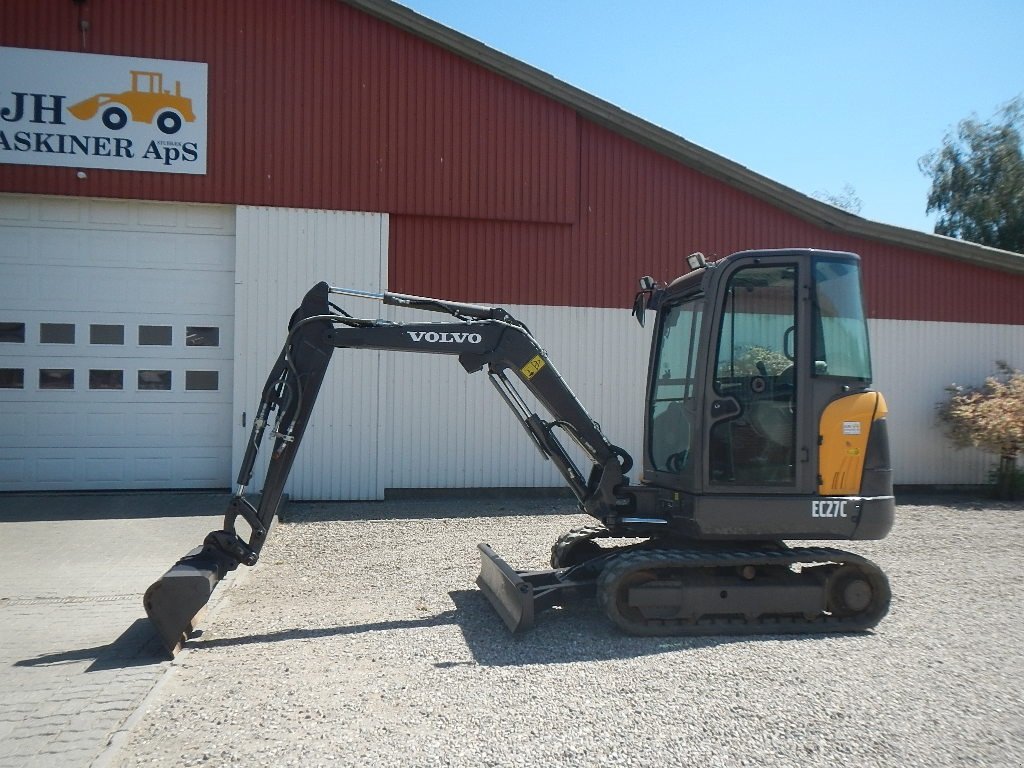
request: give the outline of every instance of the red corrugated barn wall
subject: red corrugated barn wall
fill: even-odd
[[[13,0],[0,6],[1,45],[207,62],[209,66],[209,170],[205,177],[96,170],[80,181],[74,169],[0,165],[0,191],[385,212],[390,213],[390,289],[496,302],[625,306],[641,273],[669,279],[681,270],[684,255],[694,249],[720,255],[744,248],[806,246],[853,250],[865,257],[870,311],[874,317],[1021,324],[1024,278],[823,229],[579,117],[572,109],[336,0],[153,0],[143,3],[120,0]]]

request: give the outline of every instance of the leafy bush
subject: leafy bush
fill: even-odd
[[[1021,473],[1016,464],[1018,456],[1024,448],[1024,374],[1003,361],[996,361],[997,372],[986,379],[981,386],[969,387],[953,384],[947,387],[948,399],[937,404],[937,413],[948,437],[957,448],[974,447],[1000,457],[994,473],[996,492],[1000,499],[1014,498],[1019,491]]]

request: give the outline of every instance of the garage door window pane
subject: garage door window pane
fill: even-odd
[[[17,322],[0,322],[0,342],[17,343],[25,343],[25,324]]]
[[[69,390],[74,389],[74,369],[40,369],[39,374],[39,388],[49,390]]]
[[[93,324],[90,327],[90,343],[95,344],[124,345],[124,325],[116,325]]]
[[[191,370],[186,371],[185,390],[209,391],[218,390],[219,381],[218,371],[200,371]]]
[[[186,329],[186,346],[208,346],[215,347],[219,346],[219,327],[211,327],[188,326]]]
[[[123,389],[123,370],[90,369],[89,374],[89,388],[93,390],[118,390]]]
[[[138,345],[170,346],[172,343],[172,326],[141,325],[138,329]]]
[[[75,344],[75,325],[70,323],[40,323],[40,342],[46,344]]]
[[[169,391],[172,387],[172,375],[170,370],[140,370],[138,373],[138,390],[161,391]]]
[[[16,368],[0,368],[0,389],[24,389],[24,369]]]

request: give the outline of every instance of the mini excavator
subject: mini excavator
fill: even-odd
[[[610,620],[627,633],[639,635],[710,635],[849,632],[871,629],[887,614],[891,598],[888,580],[878,566],[856,554],[821,545],[821,540],[878,540],[890,533],[895,512],[884,397],[870,388],[872,375],[858,255],[809,249],[743,251],[710,263],[698,252],[687,259],[691,271],[668,284],[642,277],[632,311],[642,326],[648,311],[656,312],[644,415],[643,468],[636,483],[629,479],[632,457],[608,440],[525,325],[500,308],[394,293],[374,294],[317,283],[292,315],[283,349],[268,377],[224,522],[147,590],[143,604],[170,654],[176,653],[195,627],[218,581],[241,564],[254,566],[266,539],[334,350],[354,348],[453,355],[468,373],[484,371],[545,459],[552,461],[593,524],[567,532],[552,547],[549,570],[516,571],[487,544],[480,544],[481,568],[477,585],[512,632],[528,629],[541,609],[595,596]],[[441,322],[401,322],[353,317],[331,302],[337,294],[377,299],[388,305],[434,311],[451,317]],[[267,427],[274,443],[258,503],[245,496]],[[550,418],[535,413],[515,385],[526,387]],[[239,517],[249,526],[247,540],[235,531]],[[790,546],[785,540],[809,540],[809,546]]]

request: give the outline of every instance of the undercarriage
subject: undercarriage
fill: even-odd
[[[790,547],[781,542],[724,543],[718,544],[663,537],[602,547],[597,541],[610,539],[609,530],[596,526],[576,529],[561,537],[552,548],[551,571],[515,571],[486,544],[481,544],[482,568],[478,583],[513,632],[529,628],[536,612],[583,595],[595,595],[610,620],[622,630],[633,635],[802,634],[863,631],[874,627],[888,612],[891,594],[887,578],[875,564],[859,555],[828,547]]]

